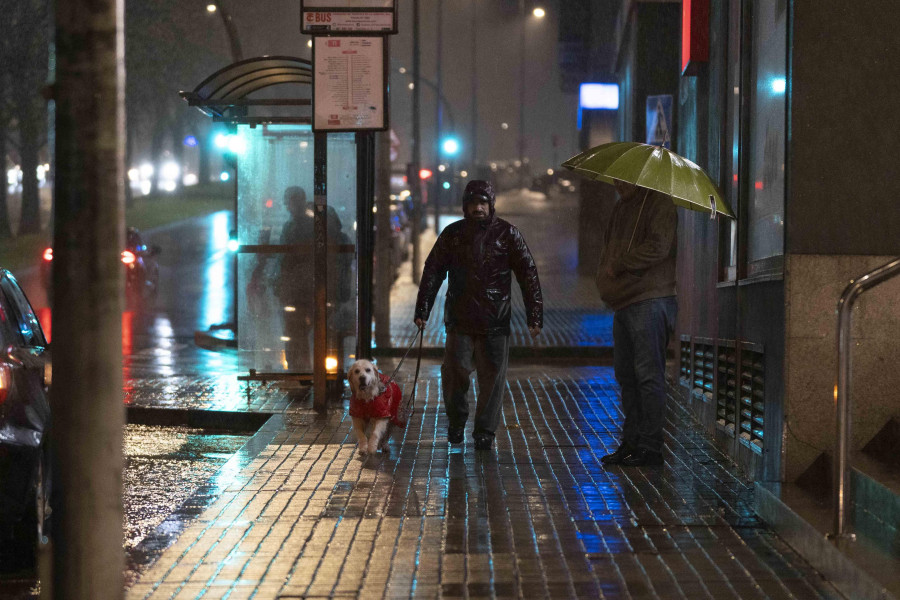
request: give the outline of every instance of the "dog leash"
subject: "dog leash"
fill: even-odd
[[[419,359],[420,361],[421,357],[421,345],[422,329],[418,329],[416,336],[412,340],[405,353],[396,367],[389,379],[387,383],[393,382],[396,375],[415,343],[417,337],[420,338]]]
[[[407,416],[410,415],[410,406],[415,397],[420,368],[422,352],[422,345],[424,336],[423,329],[419,329],[419,346],[417,356],[417,361],[415,374],[412,389],[408,399],[404,408],[404,411]]]
[[[412,340],[404,355],[401,359],[388,381],[389,384],[394,381],[394,378],[411,350],[417,339],[419,340],[419,346],[417,356],[417,361],[415,374],[412,389],[403,410],[403,414],[408,417],[410,413],[409,408],[415,396],[420,369],[422,350],[422,345],[424,337],[423,329],[418,329],[416,335]]]

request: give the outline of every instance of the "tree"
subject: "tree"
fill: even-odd
[[[40,231],[40,204],[37,171],[40,161],[40,154],[46,143],[47,108],[43,91],[47,83],[50,39],[50,11],[49,2],[45,0],[21,0],[4,6],[4,70],[7,76],[8,97],[12,105],[17,124],[17,146],[22,172],[22,208],[19,233],[36,233]]]

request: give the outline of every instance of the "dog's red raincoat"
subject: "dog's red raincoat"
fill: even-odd
[[[398,420],[399,407],[402,399],[401,391],[396,382],[390,381],[388,377],[383,374],[379,373],[379,377],[382,383],[386,388],[384,392],[370,401],[358,399],[355,393],[351,396],[349,412],[350,416],[367,419],[390,417],[392,424],[403,429],[406,424]]]

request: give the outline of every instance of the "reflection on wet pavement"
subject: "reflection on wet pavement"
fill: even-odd
[[[248,436],[214,433],[205,430],[180,427],[154,427],[138,425],[127,425],[124,432],[125,466],[123,476],[124,480],[125,548],[130,549],[138,544],[196,489],[209,478],[247,441]]]

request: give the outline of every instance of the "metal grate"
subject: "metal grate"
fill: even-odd
[[[691,345],[690,336],[682,335],[680,342],[680,382],[687,387],[691,387]]]
[[[715,367],[714,360],[714,347],[710,340],[701,340],[695,338],[692,357],[692,385],[693,393],[703,398],[704,400],[711,401],[713,397],[714,379],[714,371]]]
[[[736,425],[737,371],[737,362],[734,342],[720,341],[718,353],[717,416],[717,423],[729,429],[733,432]]]
[[[764,359],[763,353],[742,348],[741,363],[740,412],[739,418],[740,434],[741,438],[757,447],[760,451],[763,446],[765,424],[764,419],[765,398]]]

